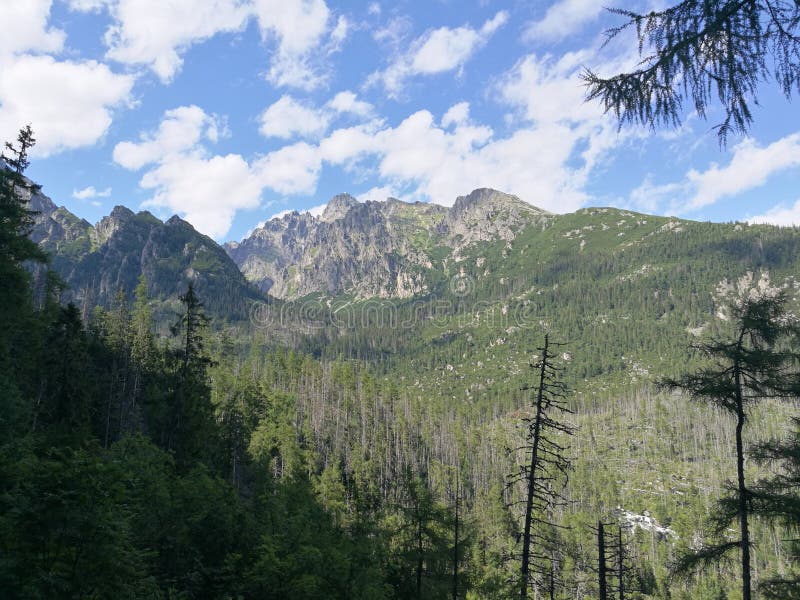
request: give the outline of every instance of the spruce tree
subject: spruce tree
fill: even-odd
[[[177,381],[172,400],[171,415],[168,434],[167,448],[175,452],[178,467],[185,468],[198,461],[209,460],[215,447],[215,433],[208,375],[208,369],[212,362],[205,349],[205,331],[210,319],[205,315],[202,303],[194,291],[194,286],[190,284],[186,293],[179,297],[185,309],[180,320],[172,328],[173,335],[180,336],[181,344],[176,356],[178,363]]]
[[[697,565],[716,561],[729,552],[736,549],[740,551],[742,599],[748,600],[752,598],[750,517],[753,509],[753,493],[745,478],[745,453],[744,430],[751,404],[767,398],[784,397],[791,393],[786,384],[792,380],[791,370],[797,359],[797,354],[780,346],[785,336],[795,329],[786,310],[786,298],[782,293],[753,294],[737,300],[730,307],[732,327],[730,337],[700,344],[698,348],[713,364],[679,378],[666,380],[662,383],[667,387],[685,391],[695,399],[712,404],[731,414],[735,419],[736,478],[729,495],[720,499],[713,514],[712,523],[714,533],[721,536],[732,521],[737,521],[740,535],[738,540],[717,542],[684,556],[677,566],[681,570],[688,570]]]

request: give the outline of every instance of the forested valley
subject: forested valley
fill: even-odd
[[[396,598],[601,598],[714,600],[742,598],[740,549],[752,547],[748,570],[761,597],[797,598],[798,432],[795,420],[798,384],[797,273],[800,239],[795,229],[687,222],[593,209],[523,230],[512,242],[481,243],[466,250],[455,280],[442,274],[440,286],[420,300],[392,300],[377,304],[350,297],[263,306],[310,320],[275,323],[254,308],[249,319],[210,318],[204,306],[225,310],[213,296],[204,296],[190,282],[171,304],[151,295],[155,283],[141,276],[133,289],[120,288],[106,306],[80,307],[62,301],[65,284],[40,248],[27,237],[33,222],[24,191],[34,185],[23,177],[28,139],[23,136],[2,169],[0,241],[0,584],[5,598]],[[744,499],[736,493],[738,417],[746,450]],[[346,328],[318,310],[338,303],[360,316]],[[749,543],[740,543],[742,514],[749,518]],[[627,222],[621,235],[596,219]],[[597,249],[582,255],[584,235]]]

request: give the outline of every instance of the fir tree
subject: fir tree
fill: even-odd
[[[632,122],[654,127],[658,125],[678,126],[684,101],[691,102],[696,113],[704,119],[709,105],[717,98],[725,113],[725,118],[717,127],[720,142],[724,145],[729,133],[746,133],[752,121],[752,105],[757,104],[758,86],[772,76],[787,98],[800,91],[800,4],[792,0],[684,0],[672,6],[643,14],[624,9],[611,9],[626,19],[625,23],[606,32],[609,40],[631,28],[635,29],[642,61],[635,70],[604,79],[589,69],[584,74],[589,100],[597,99],[622,122]]]

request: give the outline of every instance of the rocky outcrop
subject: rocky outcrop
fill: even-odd
[[[491,189],[479,189],[464,197],[459,197],[450,209],[431,203],[408,203],[392,198],[382,202],[359,202],[348,194],[334,196],[319,217],[295,212],[270,220],[241,242],[227,244],[226,249],[248,279],[269,295],[279,298],[290,299],[313,293],[352,294],[358,297],[405,298],[429,292],[444,259],[458,259],[461,250],[475,243],[500,239],[510,240],[524,227],[548,220],[549,214],[509,195]]]
[[[130,297],[141,274],[146,276],[150,296],[165,303],[173,303],[192,281],[210,313],[236,318],[246,318],[249,301],[262,298],[258,291],[246,281],[237,267],[223,249],[211,239],[197,232],[190,224],[176,216],[164,223],[146,211],[135,213],[120,205],[94,226],[53,203],[48,197],[36,192],[29,196],[30,207],[37,212],[31,238],[42,246],[50,255],[50,265],[67,284],[63,300],[74,302],[87,312],[97,305],[108,306],[120,288]],[[35,274],[42,276],[39,268]]]

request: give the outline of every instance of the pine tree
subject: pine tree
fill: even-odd
[[[785,527],[792,537],[787,540],[792,558],[793,568],[777,576],[771,577],[761,583],[761,587],[764,597],[776,600],[800,600],[800,509],[800,431],[800,419],[794,418],[793,423],[793,432],[788,439],[778,441],[774,440],[760,444],[753,451],[753,457],[760,463],[778,463],[777,473],[756,482],[753,487],[752,498],[752,509],[755,514]],[[800,396],[800,388],[797,381],[789,383],[795,394]]]
[[[215,445],[215,431],[207,370],[212,363],[205,350],[205,330],[210,320],[203,311],[203,306],[190,283],[186,293],[179,297],[184,307],[184,312],[179,322],[172,327],[172,335],[181,336],[181,346],[177,353],[178,367],[176,387],[173,395],[167,443],[167,449],[174,451],[178,467],[185,468],[198,461],[212,458]]]
[[[788,100],[795,93],[800,93],[800,4],[794,0],[684,0],[672,6],[643,14],[623,9],[611,9],[626,19],[625,23],[606,32],[609,40],[629,29],[635,29],[642,61],[635,70],[604,79],[589,69],[582,76],[588,89],[588,100],[597,99],[622,122],[632,122],[654,127],[658,125],[674,126],[679,124],[684,100],[691,102],[696,113],[705,119],[708,106],[716,99],[720,101],[726,117],[717,127],[720,142],[724,145],[729,133],[746,133],[752,121],[751,105],[756,104],[758,87],[772,75]]]
[[[23,176],[28,164],[28,152],[35,142],[30,126],[20,130],[16,147],[8,142],[0,156],[0,440],[4,439],[23,422],[30,426],[30,405],[24,397],[34,390],[33,378],[21,377],[21,373],[30,370],[35,352],[35,331],[39,327],[34,314],[29,274],[22,264],[27,261],[46,263],[46,256],[28,236],[33,223],[33,214],[28,207],[28,196],[37,189]]]
[[[750,407],[754,402],[772,397],[781,397],[791,394],[786,382],[791,381],[791,371],[798,357],[797,353],[779,348],[779,342],[795,328],[786,312],[786,297],[780,293],[749,296],[738,299],[730,308],[734,328],[730,339],[718,339],[699,345],[699,351],[717,363],[677,379],[670,379],[663,382],[669,388],[684,390],[694,399],[712,403],[735,417],[736,481],[729,496],[720,499],[712,519],[714,533],[722,534],[732,520],[738,521],[740,536],[739,540],[719,542],[684,556],[677,567],[681,570],[688,570],[697,565],[716,561],[731,550],[739,548],[741,560],[742,599],[752,599],[750,516],[752,512],[753,494],[745,479],[745,452],[743,432]]]

